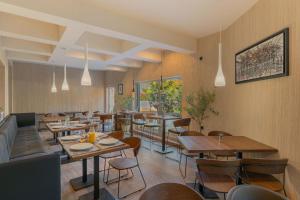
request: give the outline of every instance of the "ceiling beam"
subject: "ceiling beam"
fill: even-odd
[[[153,47],[186,53],[192,53],[196,52],[196,39],[155,26],[129,18],[124,17],[115,13],[112,13],[92,3],[85,0],[80,0],[76,1],[70,0],[53,0],[49,1],[27,0],[0,0],[0,11],[5,11],[28,17],[59,24],[60,25],[76,23],[82,23],[91,32],[107,36],[138,43],[145,43]],[[73,8],[71,9],[65,9],[67,8]]]

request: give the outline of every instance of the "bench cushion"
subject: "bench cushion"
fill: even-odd
[[[34,126],[31,126],[27,127],[19,128],[18,133],[16,136],[14,144],[11,153],[10,158],[13,159],[20,157],[26,156],[38,153],[44,153],[45,151],[41,140],[37,130]]]

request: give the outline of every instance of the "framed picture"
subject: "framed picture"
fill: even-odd
[[[286,28],[274,34],[239,52],[235,56],[235,83],[237,84],[252,81],[274,78],[277,77],[288,76],[289,60],[289,30],[290,29]]]
[[[123,95],[123,83],[119,83],[118,86],[118,95]]]

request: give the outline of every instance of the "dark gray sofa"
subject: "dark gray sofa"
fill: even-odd
[[[0,125],[0,199],[19,200],[19,199],[42,200],[61,200],[60,187],[60,158],[58,154],[47,154],[35,125],[35,113],[23,113],[21,114],[12,114],[4,119],[4,120]]]

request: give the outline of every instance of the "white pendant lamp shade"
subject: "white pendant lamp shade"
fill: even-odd
[[[90,75],[88,68],[88,44],[86,44],[86,47],[85,62],[83,74],[81,80],[81,85],[86,86],[91,86],[92,84],[91,78]]]
[[[218,69],[215,79],[215,83],[214,83],[216,87],[224,87],[226,85],[226,81],[223,73],[222,66],[222,51],[221,34],[221,30],[220,32],[220,41],[218,47],[219,51],[218,52]]]
[[[69,89],[69,87],[66,76],[66,65],[65,63],[64,70],[64,78],[62,86],[62,91],[68,91]]]
[[[55,82],[55,72],[53,72],[53,80],[51,90],[52,93],[56,93],[57,91],[56,85]]]
[[[222,45],[223,44],[219,43],[219,52],[218,65],[218,69],[217,74],[215,80],[215,86],[218,87],[222,87],[226,85],[226,83],[222,68]]]

